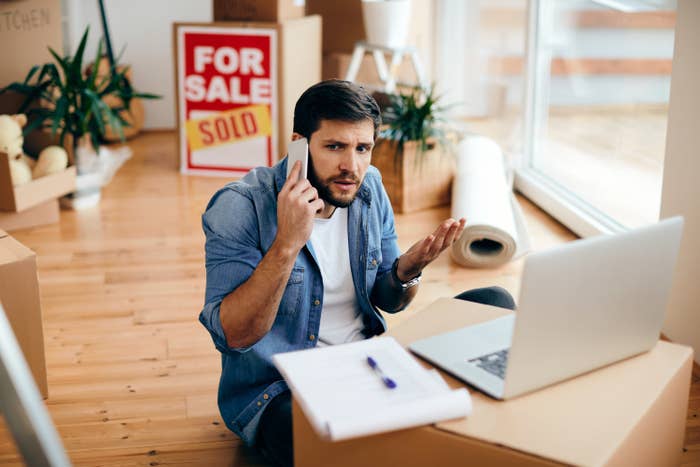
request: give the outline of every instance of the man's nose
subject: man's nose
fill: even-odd
[[[339,163],[339,170],[344,171],[355,173],[357,171],[359,155],[355,149],[349,149],[345,151]]]

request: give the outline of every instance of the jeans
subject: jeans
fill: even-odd
[[[285,391],[274,398],[262,414],[257,437],[256,446],[274,466],[283,467],[293,467],[292,415],[291,411],[292,403],[290,391]],[[511,295],[504,289],[500,287],[486,287],[463,292],[454,298],[514,310],[515,303]]]
[[[285,391],[276,396],[268,405],[262,415],[258,428],[256,446],[267,459],[275,466],[289,467],[293,466],[292,418],[292,400],[290,391]]]

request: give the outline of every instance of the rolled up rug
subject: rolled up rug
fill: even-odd
[[[457,154],[457,168],[453,183],[452,200],[452,217],[456,219],[465,217],[467,221],[464,231],[458,240],[452,246],[451,255],[456,262],[466,267],[479,268],[492,268],[500,266],[527,253],[530,248],[529,236],[526,229],[522,212],[506,180],[504,160],[501,148],[493,141],[483,136],[468,136],[459,143]]]

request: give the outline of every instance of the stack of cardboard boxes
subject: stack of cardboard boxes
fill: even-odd
[[[278,88],[279,121],[278,125],[279,135],[277,147],[282,155],[286,150],[286,141],[291,139],[294,105],[304,90],[317,82],[321,79],[321,18],[310,13],[305,14],[303,3],[296,0],[214,0],[213,11],[215,22],[225,21],[232,22],[230,26],[273,27],[278,30],[278,71],[279,75]]]
[[[35,253],[6,233],[8,231],[57,222],[59,217],[58,197],[73,190],[75,186],[75,168],[71,167],[65,171],[37,179],[14,188],[10,178],[9,159],[7,154],[0,152],[0,300],[40,391],[44,398],[48,397],[41,307]],[[0,60],[0,89],[14,82],[23,81],[33,65],[41,65],[52,60],[47,48],[51,48],[63,54],[61,14],[61,0],[7,0],[0,2]],[[56,142],[50,134],[37,131],[25,137],[23,149],[26,154],[36,155],[43,148]],[[17,113],[25,97],[8,92],[0,95],[0,114],[13,114]]]
[[[183,173],[232,176],[242,175],[255,166],[273,163],[286,153],[287,141],[291,139],[295,103],[305,89],[322,79],[345,78],[355,44],[365,39],[361,0],[306,0],[305,4],[298,0],[213,0],[213,23],[204,24],[180,23],[174,25],[174,43],[176,47],[176,65],[180,166]],[[429,77],[433,39],[433,0],[412,0],[411,22],[407,45],[416,47]],[[376,68],[370,56],[366,56],[355,81],[375,85],[378,81]],[[399,82],[418,83],[412,63],[407,59],[400,65],[398,76]],[[275,37],[272,48],[263,40],[251,40],[256,30],[260,36]],[[250,132],[242,131],[245,111],[254,123]],[[258,72],[251,73],[251,59],[256,54],[260,59]]]
[[[272,165],[286,153],[286,143],[291,139],[294,105],[302,92],[321,79],[321,17],[305,15],[303,6],[296,0],[213,0],[214,23],[175,23],[174,28],[174,43],[176,47],[176,66],[179,142],[181,169],[183,173],[231,176],[242,175],[255,166]]]
[[[363,21],[361,0],[306,0],[306,15],[319,14],[323,21],[323,62],[322,75],[323,79],[339,78],[344,80],[356,42],[366,40]],[[430,75],[430,64],[432,59],[434,0],[412,0],[411,17],[407,45],[416,47],[424,66]],[[380,81],[371,55],[365,55],[356,79],[357,83],[375,84]],[[398,75],[399,81],[416,82],[415,73],[409,61],[405,60],[400,66]]]
[[[0,1],[0,44],[21,44],[21,47],[0,47],[0,89],[13,82],[22,82],[33,65],[41,65],[50,61],[49,47],[62,54],[62,40],[61,9],[59,0]],[[9,157],[0,151],[0,228],[9,231],[57,222],[59,217],[58,197],[75,190],[75,167],[70,167],[62,172],[39,178],[21,186],[13,187],[10,175]],[[37,131],[25,137],[24,152],[35,157],[42,148],[55,143],[55,139],[45,132]],[[13,114],[18,111],[25,97],[8,92],[0,95],[0,114]]]

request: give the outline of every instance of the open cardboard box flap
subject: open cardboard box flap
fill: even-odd
[[[11,263],[16,262],[35,255],[34,252],[7,234],[4,230],[0,229],[0,266]]]
[[[0,210],[19,212],[74,191],[76,186],[76,166],[71,166],[60,172],[37,178],[23,185],[13,187],[10,172],[10,162],[7,154],[0,152]]]

